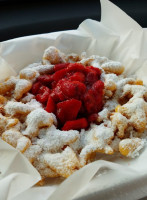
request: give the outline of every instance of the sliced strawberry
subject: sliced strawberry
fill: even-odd
[[[32,88],[31,92],[32,90],[32,94],[36,95],[37,94],[39,90],[42,85],[40,82],[37,82],[33,84]]]
[[[67,72],[81,72],[85,74],[86,72],[86,67],[79,63],[70,63],[67,68]]]
[[[48,97],[50,93],[50,89],[49,88],[45,86],[41,86],[41,88],[39,90],[37,95],[36,96],[36,100],[40,102],[41,103],[46,103],[48,99]]]
[[[55,113],[56,111],[56,105],[51,96],[50,95],[47,102],[46,111],[50,113]]]
[[[57,102],[63,101],[69,99],[62,93],[61,86],[61,82],[63,82],[61,79],[56,85],[56,87],[52,90],[51,97],[53,98],[54,102],[58,103]]]
[[[52,89],[54,89],[56,87],[57,83],[58,82],[55,81],[51,82],[50,87]]]
[[[71,75],[69,79],[72,81],[76,81],[83,82],[84,84],[85,79],[85,75],[81,72],[75,72],[72,76]]]
[[[53,75],[42,75],[38,77],[37,80],[44,84],[48,84],[52,82],[53,80]]]
[[[86,129],[88,127],[88,123],[86,119],[87,118],[82,118],[80,119],[79,119],[71,121],[66,121],[66,122],[62,128],[62,130],[66,131],[71,130],[75,130]]]
[[[94,113],[88,116],[88,122],[91,123],[96,123],[98,118],[98,114],[96,113]]]
[[[76,119],[77,116],[81,106],[81,101],[75,99],[71,99],[69,100],[68,100],[61,102],[57,104],[57,116],[61,123],[63,124],[67,121]]]
[[[54,70],[55,72],[65,68],[68,68],[66,67],[70,64],[68,63],[60,63],[62,64],[57,64],[54,66]]]
[[[96,98],[97,112],[98,112],[102,110],[103,106],[103,96],[99,95],[98,94]]]
[[[103,93],[104,86],[104,82],[103,82],[100,80],[97,81],[92,85],[92,89],[96,95],[97,94],[102,95]]]
[[[84,96],[84,100],[83,98],[84,102],[84,104],[86,109],[89,115],[90,114],[98,112],[97,111],[97,105],[96,101],[95,96],[92,90],[88,90]]]
[[[55,103],[59,102],[60,101],[59,96],[56,92],[52,91],[52,93],[50,95]]]
[[[79,113],[80,116],[86,116],[86,112],[88,111],[86,111],[84,106],[83,103],[82,103]]]
[[[102,71],[98,68],[92,66],[88,66],[85,68],[90,69],[91,69],[95,71],[100,78],[101,72]]]
[[[36,100],[40,102],[41,103],[46,103],[48,99],[48,94],[46,93],[44,94],[37,94],[36,96]]]
[[[89,69],[87,68],[86,82],[86,85],[91,87],[93,84],[94,83],[99,79],[97,72],[91,69]]]
[[[67,69],[62,69],[58,71],[53,74],[53,80],[57,82],[66,76],[67,72]]]
[[[79,99],[83,94],[84,96],[85,90],[86,92],[86,88],[85,84],[82,83],[78,81],[70,81],[66,80],[68,81],[63,81],[61,84],[61,89],[64,95],[68,97],[68,98],[72,98]]]
[[[41,86],[38,92],[39,94],[43,94],[45,92],[50,93],[50,89],[49,88],[45,86]]]

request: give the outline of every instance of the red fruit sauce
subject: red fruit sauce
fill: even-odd
[[[104,83],[100,79],[101,74],[101,70],[92,66],[86,66],[86,67],[79,63],[64,63],[62,64],[58,64],[54,66],[54,73],[47,75],[42,75],[38,77],[36,82],[33,84],[31,93],[36,96],[36,100],[42,103],[47,112],[51,112],[55,114],[57,118],[58,122],[58,127],[62,130],[74,130],[87,129],[90,123],[95,123],[98,116],[98,112],[102,110],[103,104],[103,97]]]

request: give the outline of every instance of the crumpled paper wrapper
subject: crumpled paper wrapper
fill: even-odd
[[[40,175],[27,160],[24,156],[12,147],[0,139],[0,200],[31,200],[32,198],[36,200],[56,200],[60,199],[69,200],[95,200],[99,199],[116,200],[135,200],[147,196],[147,148],[144,148],[139,157],[133,159],[123,158],[118,155],[114,155],[110,156],[102,154],[98,155],[98,160],[86,166],[75,173],[63,182],[57,179],[51,179],[47,186],[41,187],[31,187],[40,180]],[[24,37],[2,42],[0,45],[0,79],[3,79],[11,75],[16,75],[22,68],[31,63],[40,61],[44,51],[48,46],[53,45],[66,53],[79,53],[86,51],[87,55],[91,55],[95,54],[108,57],[110,59],[122,62],[126,68],[126,74],[135,74],[144,81],[145,84],[147,85],[147,30],[143,28],[116,6],[107,0],[101,0],[102,12],[101,22],[88,19],[81,23],[77,30],[57,32],[53,33]]]

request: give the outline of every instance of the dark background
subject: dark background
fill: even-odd
[[[14,0],[0,0],[0,41],[11,39],[17,37],[35,34],[45,33],[57,31],[64,30],[76,29],[81,22],[87,18],[95,19],[96,20],[100,20],[100,12],[101,14],[100,4],[99,0],[91,0],[87,1],[79,0],[42,0],[38,1],[32,0],[27,1],[21,0],[18,1]],[[117,5],[129,15],[134,19],[143,27],[147,27],[147,0],[110,0]]]

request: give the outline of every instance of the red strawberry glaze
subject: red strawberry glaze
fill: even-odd
[[[54,66],[54,73],[49,75],[43,75],[38,77],[36,83],[34,83],[31,90],[34,95],[36,95],[36,99],[41,103],[42,103],[45,108],[47,112],[51,112],[55,114],[57,118],[60,130],[68,130],[75,129],[73,130],[87,129],[90,123],[97,123],[98,112],[102,109],[103,105],[103,97],[104,83],[100,79],[101,74],[101,70],[92,66],[88,66],[86,67],[79,63],[61,63],[63,64],[58,64]]]

